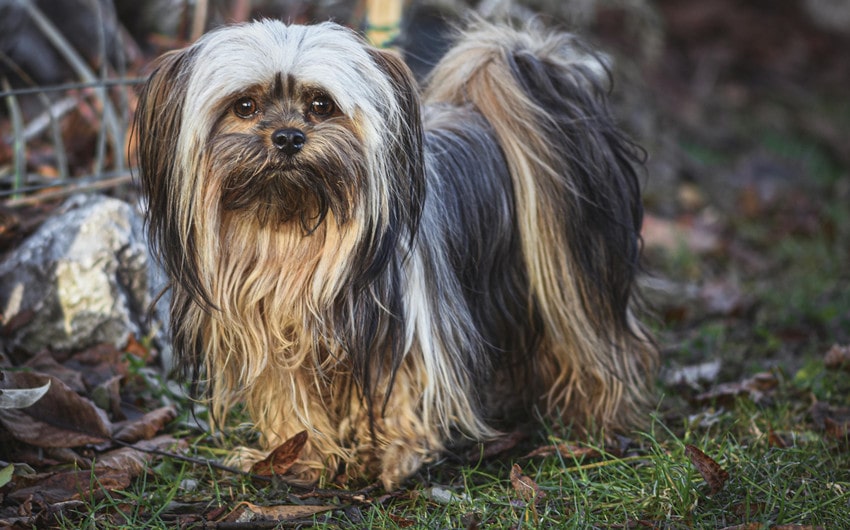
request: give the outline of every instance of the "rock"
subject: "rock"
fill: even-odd
[[[165,283],[164,276],[149,255],[141,214],[132,206],[119,200],[99,195],[77,195],[68,199],[54,216],[49,219],[0,264],[0,309],[3,315],[2,337],[9,349],[19,354],[34,354],[45,349],[56,351],[74,351],[102,343],[110,343],[122,348],[131,333],[140,338],[152,335],[165,359],[170,361],[170,352],[162,324],[167,303],[160,301],[153,319],[148,318],[150,304]]]

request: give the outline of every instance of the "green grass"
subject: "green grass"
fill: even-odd
[[[247,478],[167,458],[158,461],[126,491],[108,492],[92,484],[93,495],[65,515],[63,528],[172,528],[179,523],[178,509],[197,516],[217,507],[225,507],[225,513],[242,501],[266,505],[287,505],[301,503],[333,504],[340,508],[308,519],[280,524],[289,527],[306,524],[320,528],[396,528],[404,525],[416,528],[465,528],[475,523],[484,528],[624,528],[637,523],[669,528],[719,528],[743,523],[818,525],[830,528],[850,528],[850,451],[846,440],[836,440],[812,427],[799,394],[815,392],[824,398],[841,391],[846,397],[850,388],[846,377],[823,380],[827,372],[811,367],[793,380],[781,380],[775,399],[761,405],[742,398],[730,409],[705,408],[701,414],[670,425],[659,412],[646,432],[634,436],[626,453],[617,457],[599,446],[601,458],[574,458],[567,454],[525,459],[526,450],[550,441],[540,438],[498,460],[462,466],[444,462],[426,469],[409,482],[404,490],[388,495],[377,489],[358,501],[330,496],[319,499],[297,498],[305,491],[279,483],[267,484],[252,482]],[[719,463],[730,475],[723,489],[713,494],[684,451],[685,444],[694,444]],[[510,468],[516,462],[546,495],[535,504],[523,501],[510,484]],[[202,456],[218,452],[208,436],[194,440],[191,448]],[[769,444],[770,431],[791,442],[784,449]],[[432,493],[437,487],[441,497]]]

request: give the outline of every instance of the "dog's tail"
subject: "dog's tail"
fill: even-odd
[[[474,106],[491,124],[511,172],[516,200],[517,221],[529,280],[529,318],[542,324],[542,341],[533,361],[535,371],[549,390],[542,398],[548,413],[580,426],[619,431],[636,425],[650,398],[657,352],[631,311],[633,284],[638,268],[642,211],[636,168],[643,162],[643,152],[620,132],[606,106],[611,77],[603,60],[582,46],[573,35],[536,30],[519,30],[477,22],[432,72],[425,96],[427,103],[443,102]]]

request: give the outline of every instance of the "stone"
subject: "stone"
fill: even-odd
[[[149,311],[152,302],[165,284],[165,277],[149,253],[141,213],[133,206],[118,199],[93,194],[72,196],[34,233],[0,263],[0,306],[3,316],[2,338],[9,350],[21,354],[34,354],[45,349],[58,352],[79,350],[101,343],[110,343],[122,349],[132,333],[140,340],[148,336],[154,340],[165,360],[170,364],[170,352],[165,330],[167,300],[160,300],[154,312]]]

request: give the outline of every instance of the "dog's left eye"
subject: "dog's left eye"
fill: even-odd
[[[310,112],[315,115],[323,117],[331,115],[335,110],[335,104],[329,98],[320,96],[315,98],[310,104]]]
[[[258,107],[255,101],[251,98],[245,97],[237,100],[233,105],[233,110],[236,115],[242,118],[250,118],[258,111]]]

